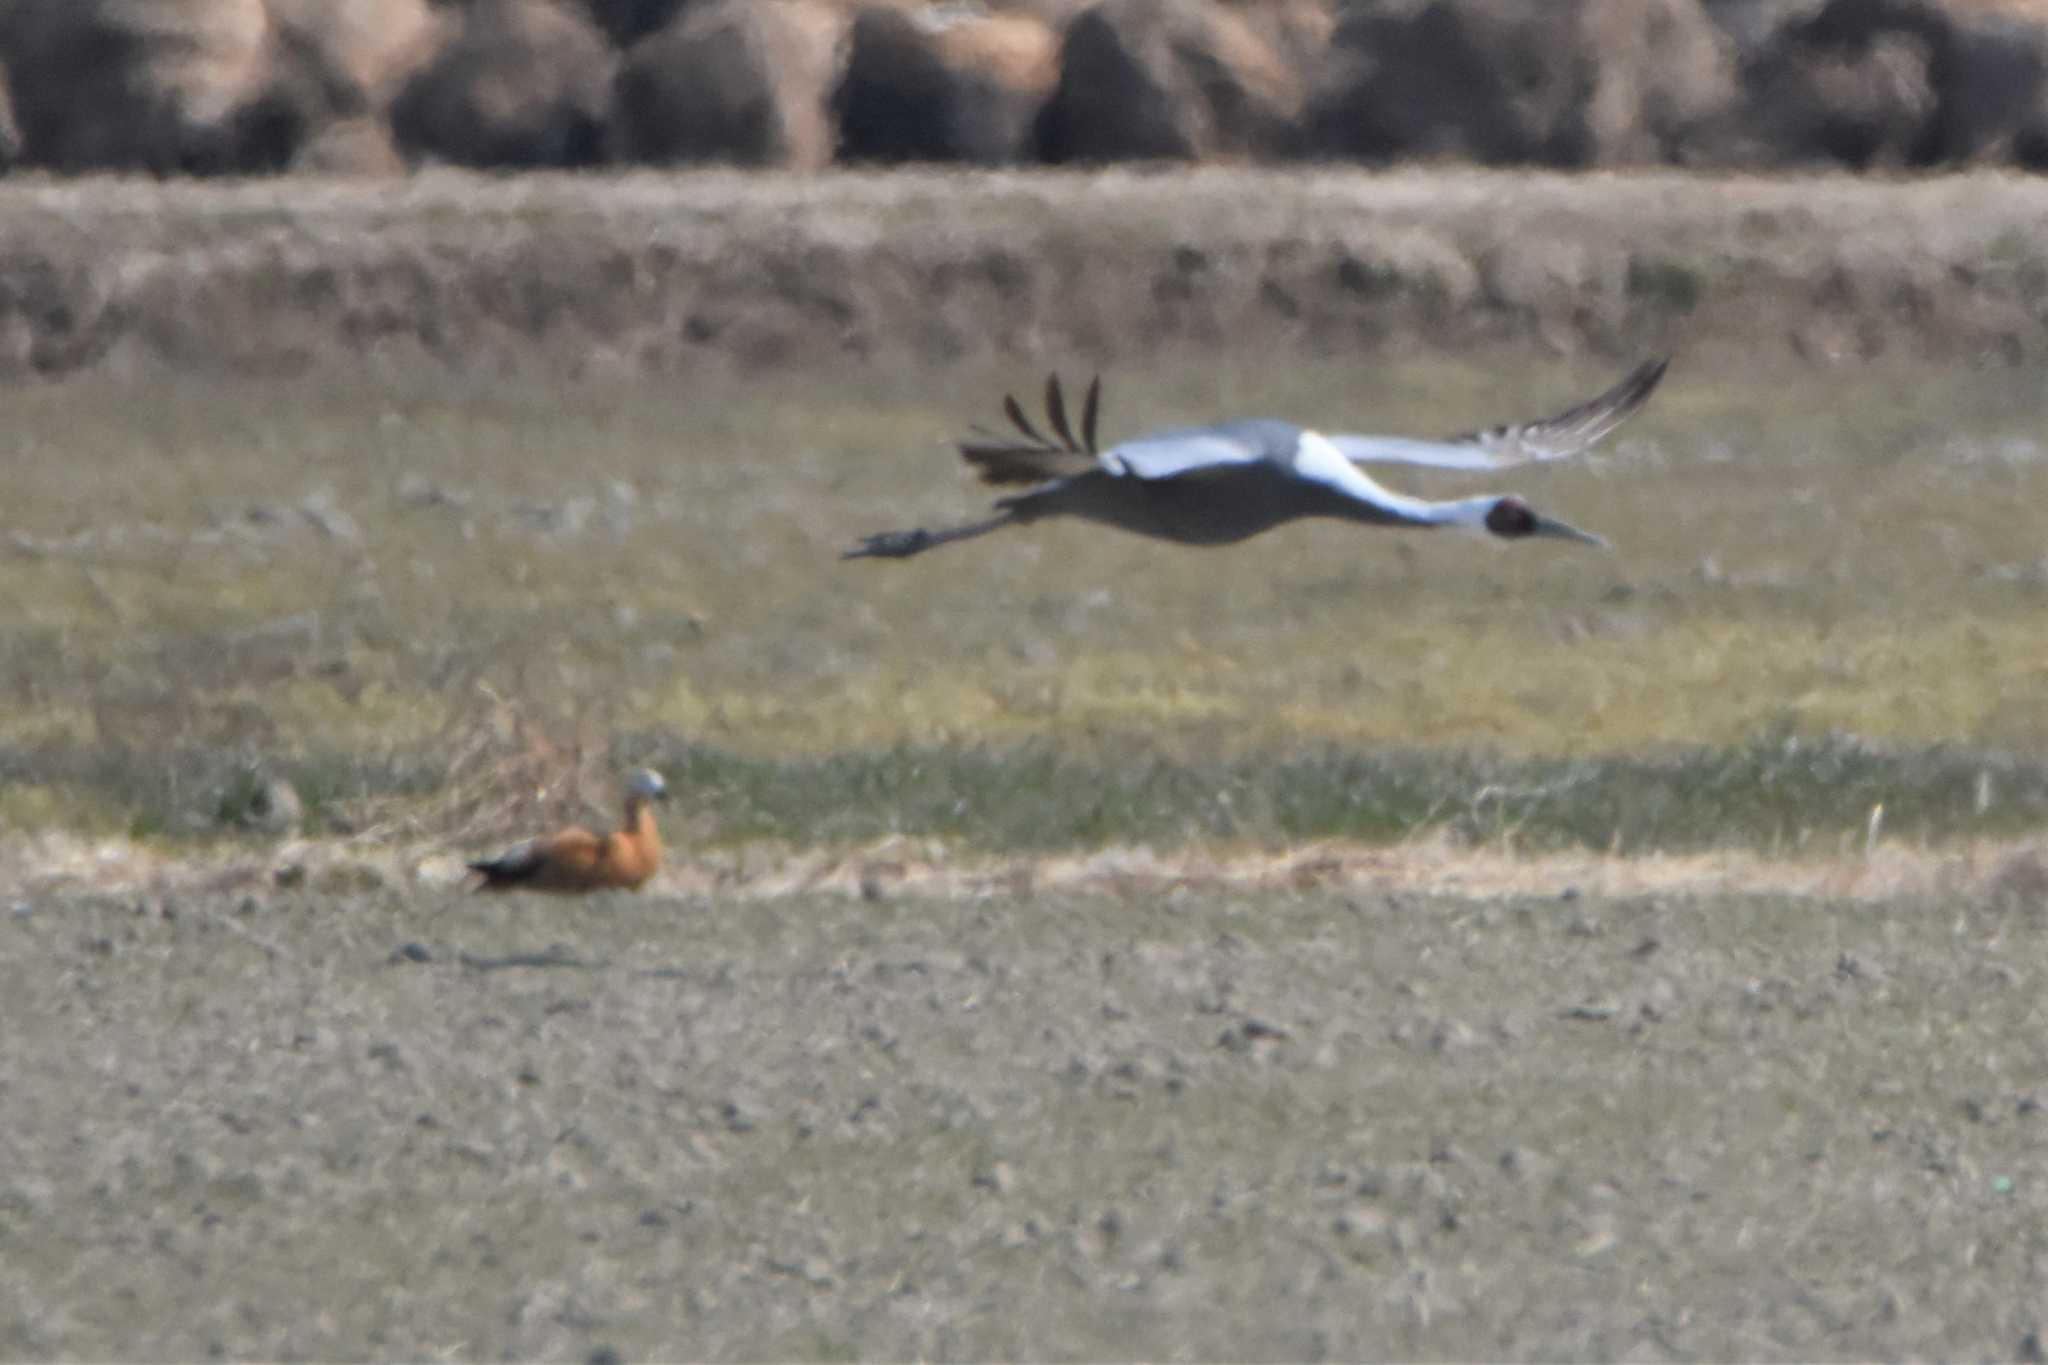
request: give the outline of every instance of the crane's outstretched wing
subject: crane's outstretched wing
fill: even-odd
[[[1663,377],[1670,360],[1666,357],[1643,362],[1605,393],[1548,418],[1491,427],[1437,441],[1378,435],[1331,435],[1328,441],[1354,463],[1393,463],[1465,470],[1495,470],[1526,463],[1565,459],[1584,453],[1642,407]]]

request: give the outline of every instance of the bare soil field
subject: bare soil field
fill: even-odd
[[[0,1351],[13,1358],[1434,1359],[2034,1358],[2040,1351],[2048,1220],[2048,1069],[2042,1055],[2048,925],[2037,885],[1966,897],[1867,901],[1702,894],[1464,899],[1362,892],[995,895],[973,899],[642,897],[572,904],[316,889],[16,901],[0,917],[0,987],[9,1003],[0,1079],[9,1119],[0,1142]]]

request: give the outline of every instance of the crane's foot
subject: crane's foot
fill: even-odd
[[[868,557],[901,558],[915,555],[935,544],[937,540],[928,530],[917,530],[883,532],[868,536],[857,546],[844,552],[841,559]]]

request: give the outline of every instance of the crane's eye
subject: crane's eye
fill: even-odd
[[[1485,520],[1487,530],[1497,536],[1504,538],[1519,538],[1532,535],[1536,529],[1537,519],[1529,507],[1517,498],[1501,498],[1489,511]]]

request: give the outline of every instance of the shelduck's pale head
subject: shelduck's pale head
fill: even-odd
[[[650,768],[635,768],[628,775],[625,783],[627,795],[645,800],[662,801],[667,800],[668,792],[665,780],[660,773]]]

